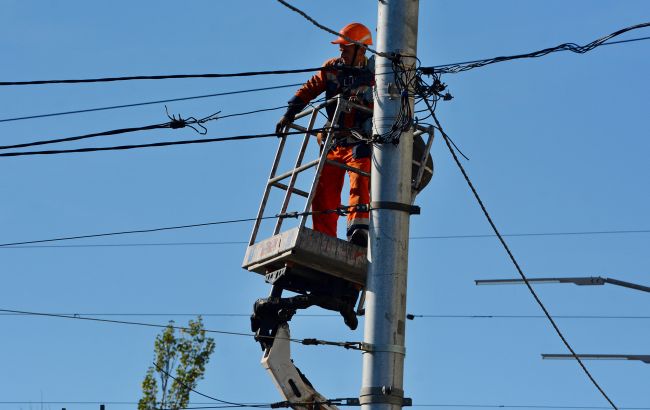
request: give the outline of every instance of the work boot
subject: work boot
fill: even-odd
[[[357,228],[359,229],[355,229],[349,237],[348,240],[350,243],[363,247],[367,247],[368,245],[368,231],[367,229]]]

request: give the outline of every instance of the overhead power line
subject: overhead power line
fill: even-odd
[[[295,12],[303,17],[318,28],[335,36],[344,38],[348,42],[365,48],[372,53],[386,58],[392,59],[396,56],[390,53],[379,52],[365,44],[342,34],[328,27],[323,25],[318,22],[313,18],[303,11],[283,0],[276,0],[280,3],[289,9]]]
[[[579,54],[583,54],[601,46],[611,44],[618,44],[649,39],[650,37],[641,38],[608,43],[606,42],[611,39],[627,32],[643,28],[650,27],[650,22],[646,22],[624,28],[593,41],[583,46],[578,45],[574,43],[564,43],[557,46],[523,54],[496,57],[480,60],[471,61],[462,63],[449,64],[427,67],[421,67],[420,69],[423,74],[451,74],[458,73],[500,62],[529,58],[536,58],[560,51],[570,51]]]
[[[579,46],[572,43],[566,43],[553,47],[529,53],[491,58],[460,63],[445,64],[436,66],[420,67],[421,72],[427,74],[436,72],[440,74],[461,72],[491,64],[518,59],[540,57],[558,51],[570,51],[582,54],[600,46],[626,43],[650,39],[650,37],[646,37],[612,42],[607,42],[607,40],[629,31],[650,26],[650,23],[642,23],[637,25],[624,28],[584,46]],[[287,74],[313,72],[320,71],[322,67],[314,68],[258,71],[231,73],[181,74],[165,75],[149,75],[114,77],[107,77],[83,79],[45,80],[21,81],[0,81],[0,86],[10,86],[56,84],[111,82],[141,80],[185,79],[192,78],[221,78]],[[321,25],[303,12],[281,0],[277,0],[307,18],[321,29],[340,36],[340,33]],[[85,112],[106,109],[121,108],[129,106],[145,105],[150,103],[119,106],[97,109],[81,110],[77,112]],[[395,57],[390,54],[380,53],[372,49],[367,50],[391,59]],[[5,120],[6,121],[42,117],[39,115]],[[76,111],[61,113],[56,113],[51,115],[61,115],[77,113]],[[204,96],[187,98],[204,98]],[[160,102],[174,101],[176,100],[165,100]],[[42,116],[50,116],[49,113]]]
[[[10,118],[0,119],[0,123],[5,122],[51,117],[108,110],[127,108],[165,103],[191,100],[246,93],[248,93],[286,88],[299,86],[303,83],[290,84],[259,88],[241,90],[217,93],[194,96],[143,102],[93,108],[86,109],[82,109],[60,112],[34,115]]]
[[[247,244],[247,241],[224,241],[202,242],[176,242],[154,243],[123,243],[101,244],[57,245],[28,245],[37,243],[63,241],[67,240],[120,235],[139,233],[148,233],[166,230],[183,229],[223,224],[219,222],[207,222],[195,224],[170,227],[154,228],[143,230],[132,230],[59,238],[61,239],[54,239],[22,242],[13,244],[0,244],[0,248],[9,249],[44,248],[81,248],[104,247],[128,247],[151,246],[198,246],[221,245],[236,245]],[[580,235],[630,234],[650,233],[650,230],[612,230],[608,231],[596,231],[529,233],[502,234],[503,237],[567,236]],[[475,235],[453,235],[431,236],[420,236],[410,237],[411,240],[434,240],[457,239],[496,238],[495,234],[479,234]],[[247,218],[222,222],[229,223],[244,222],[254,220],[257,218]]]
[[[465,408],[519,408],[542,409],[574,409],[578,410],[585,409],[607,409],[611,407],[580,405],[547,405],[525,404],[490,404],[470,403],[466,404],[458,403],[426,403],[420,404],[414,403],[411,407],[442,407]],[[0,404],[29,404],[60,405],[64,404],[93,405],[103,404],[108,405],[137,405],[138,401],[81,401],[77,400],[65,401],[44,401],[37,399],[32,401],[0,401]],[[620,407],[621,410],[650,410],[650,407]],[[215,402],[193,402],[188,406],[194,406],[213,405]],[[265,405],[265,403],[249,403],[248,406],[260,406]],[[225,408],[221,406],[214,406],[208,408]],[[190,408],[198,408],[196,407],[187,407]]]
[[[185,119],[181,118],[169,117],[170,121],[162,123],[139,127],[124,128],[77,136],[37,141],[17,144],[0,146],[0,150],[30,147],[57,143],[68,142],[104,136],[109,136],[127,133],[159,129],[177,129],[190,127],[200,134],[204,135],[207,130],[202,124],[219,119],[216,113],[209,116],[199,119],[192,117]],[[202,131],[194,128],[194,125],[201,127]]]
[[[534,290],[515,257],[514,256],[487,210],[487,209],[459,159],[448,137],[442,127],[429,101],[425,98],[424,100],[430,111],[433,119],[444,140],[447,147],[481,209],[489,224],[499,240],[517,271],[525,283],[529,291],[548,319],[557,334],[592,383],[606,400],[607,400],[614,410],[618,410],[618,408],[591,374],[569,343],[537,294]]]
[[[22,315],[69,319],[95,322],[112,324],[127,325],[158,328],[166,328],[170,327],[177,330],[189,330],[189,328],[170,324],[165,325],[142,322],[126,321],[121,320],[105,319],[93,317],[87,317],[76,315],[69,315],[50,313],[28,311],[9,309],[4,309],[0,308],[0,313],[9,313]],[[313,338],[298,339],[296,338],[288,338],[289,341],[305,345],[324,345],[342,347],[346,349],[358,350],[362,350],[362,342],[342,342],[322,340]],[[248,333],[209,329],[205,329],[205,332],[225,335],[264,338],[275,338],[272,336],[256,335]]]
[[[267,75],[279,75],[301,73],[313,72],[321,70],[321,66],[316,68],[293,69],[283,70],[278,70],[256,71],[232,73],[216,73],[194,74],[155,75],[124,76],[120,77],[107,77],[84,79],[45,80],[25,81],[4,81],[0,82],[0,86],[14,86],[33,85],[56,84],[91,83],[106,82],[130,81],[135,80],[153,80],[176,79],[205,78],[220,78],[245,77]]]
[[[212,317],[250,317],[251,313],[145,313],[124,312],[120,313],[73,313],[49,312],[56,315],[71,316],[106,317],[194,317],[200,316],[205,318]],[[455,314],[407,314],[407,319],[414,320],[419,318],[424,319],[516,319],[520,320],[537,319],[548,319],[543,315],[500,315],[478,314],[467,315]],[[581,320],[650,320],[650,316],[623,316],[601,315],[554,315],[554,319]],[[309,318],[340,318],[340,314],[315,314],[301,313],[294,316],[298,318],[302,317]],[[0,312],[0,316],[20,316],[25,315],[20,313],[4,313]]]
[[[277,137],[277,133],[268,133],[264,134],[255,134],[226,137],[202,139],[173,141],[167,141],[151,143],[126,145],[103,147],[89,147],[73,149],[36,151],[24,151],[0,153],[0,157],[13,157],[22,156],[45,155],[52,155],[106,151],[126,150],[161,147],[181,145],[200,144],[220,142],[231,141],[236,141],[266,138]],[[287,135],[305,134],[303,131],[292,131],[283,133]],[[326,130],[324,127],[317,129],[310,130],[315,133]]]
[[[259,218],[243,218],[241,219],[237,219],[191,224],[146,229],[130,230],[104,233],[70,236],[47,239],[34,240],[0,244],[0,247],[6,247],[18,245],[53,242],[71,240],[91,238],[111,236],[122,235],[157,232],[201,227],[236,223],[257,221]],[[277,218],[276,216],[260,217],[259,219],[261,220]]]
[[[297,212],[287,212],[270,216],[255,218],[248,218],[236,219],[208,222],[193,224],[181,225],[153,228],[102,233],[72,236],[35,240],[7,243],[0,243],[0,247],[8,247],[12,246],[61,241],[90,238],[132,234],[147,233],[209,226],[231,224],[235,223],[259,221],[270,219],[287,218],[296,218],[302,216],[308,216],[316,213],[321,214],[328,214],[335,213],[341,215],[345,215],[359,207],[369,208],[366,204],[350,205],[343,205],[337,208],[333,209],[317,211]]]
[[[206,135],[207,129],[202,125],[206,122],[254,114],[286,108],[286,105],[266,108],[220,116],[218,112],[207,117],[198,120],[194,117],[190,117],[186,119],[171,117],[169,122],[141,127],[126,128],[106,131],[78,136],[37,141],[4,146],[0,146],[0,150],[20,148],[43,145],[74,141],[99,137],[104,136],[109,136],[134,132],[168,128],[171,129],[177,129],[186,127],[190,127],[202,135]],[[201,127],[201,131],[195,128],[194,125]]]

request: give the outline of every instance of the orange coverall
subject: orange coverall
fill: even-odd
[[[351,70],[343,69],[341,59],[333,58],[324,63],[322,69],[303,85],[296,93],[290,104],[305,105],[325,91],[327,100],[342,92],[347,98],[353,98],[356,103],[372,108],[372,87],[374,83],[374,75],[366,59],[361,67]],[[369,121],[371,115],[354,109],[350,112],[342,113],[338,125],[343,131],[334,136],[336,144],[327,155],[327,159],[339,162],[366,172],[370,172],[370,163],[371,149],[369,145],[351,137],[343,130],[352,128],[361,129],[363,123]],[[312,205],[313,212],[335,209],[340,205],[342,187],[346,170],[326,163],[323,168],[315,193]],[[349,171],[350,185],[349,205],[369,204],[369,178]],[[312,217],[314,230],[336,237],[338,214],[334,213],[322,214],[315,213]],[[353,211],[347,215],[347,232],[348,240],[355,229],[369,229],[369,213]],[[331,122],[335,106],[331,105],[327,107],[328,116]]]

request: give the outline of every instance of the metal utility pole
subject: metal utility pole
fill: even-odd
[[[372,211],[370,230],[369,263],[366,298],[362,387],[360,394],[360,402],[363,410],[401,410],[404,395],[403,372],[405,353],[405,328],[409,222],[411,199],[411,172],[413,134],[410,130],[402,133],[398,144],[375,144],[373,151],[371,190],[372,205],[377,209]],[[416,56],[419,0],[380,0],[378,11],[377,51]],[[396,86],[392,63],[389,59],[377,56],[376,67],[376,88],[373,123],[373,133],[381,135],[389,131],[395,122],[400,109],[400,93]],[[407,68],[415,65],[414,57],[403,57],[402,61]]]

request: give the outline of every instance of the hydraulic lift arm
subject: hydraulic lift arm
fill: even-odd
[[[262,366],[267,370],[274,383],[290,407],[301,410],[313,410],[317,409],[328,410],[338,410],[338,407],[330,403],[326,398],[316,391],[312,385],[302,372],[296,367],[291,359],[290,346],[290,332],[288,323],[283,323],[277,327],[273,341],[265,350],[261,362]]]

